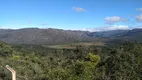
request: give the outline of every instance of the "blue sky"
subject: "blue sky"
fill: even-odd
[[[0,0],[0,28],[9,28],[13,29],[22,28],[32,27],[45,28],[53,28],[79,30],[97,30],[126,29],[134,28],[138,27],[142,27],[142,0]]]

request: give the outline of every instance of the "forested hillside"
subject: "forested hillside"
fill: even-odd
[[[104,46],[101,47],[97,46],[91,46],[87,47],[83,46],[78,46],[74,49],[55,49],[49,48],[39,45],[8,45],[8,44],[4,42],[0,42],[0,80],[11,80],[11,73],[6,69],[5,65],[9,65],[17,71],[17,80],[141,80],[142,78],[142,43],[138,43],[138,42],[133,43],[125,42],[124,44],[118,45],[116,46],[118,47]]]

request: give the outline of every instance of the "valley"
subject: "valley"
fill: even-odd
[[[0,66],[1,64],[0,73],[0,80],[11,80],[10,73],[5,67],[7,64],[12,67],[16,71],[17,75],[16,78],[19,80],[83,80],[81,79],[88,80],[122,80],[120,79],[129,80],[139,80],[142,78],[141,74],[142,68],[142,58],[141,60],[142,54],[141,55],[142,50],[142,46],[141,33],[142,33],[141,29],[125,30],[110,31],[100,32],[76,31],[65,30],[53,29],[45,29],[29,28],[25,28],[27,29],[11,30],[0,30]]]

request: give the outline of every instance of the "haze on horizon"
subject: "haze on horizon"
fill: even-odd
[[[10,29],[29,28],[33,27],[42,28],[55,28],[69,30],[67,29],[76,30],[85,30],[92,31],[115,30],[119,29],[122,30],[126,30],[134,28],[142,28],[142,0],[93,0],[1,0],[0,3],[0,14],[1,12],[0,19],[0,28],[3,29]]]

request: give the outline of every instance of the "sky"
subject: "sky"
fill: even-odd
[[[29,28],[53,28],[69,30],[81,30],[96,31],[107,30],[124,29],[141,28],[142,26],[142,0],[0,0],[0,28],[5,29],[10,29]]]

